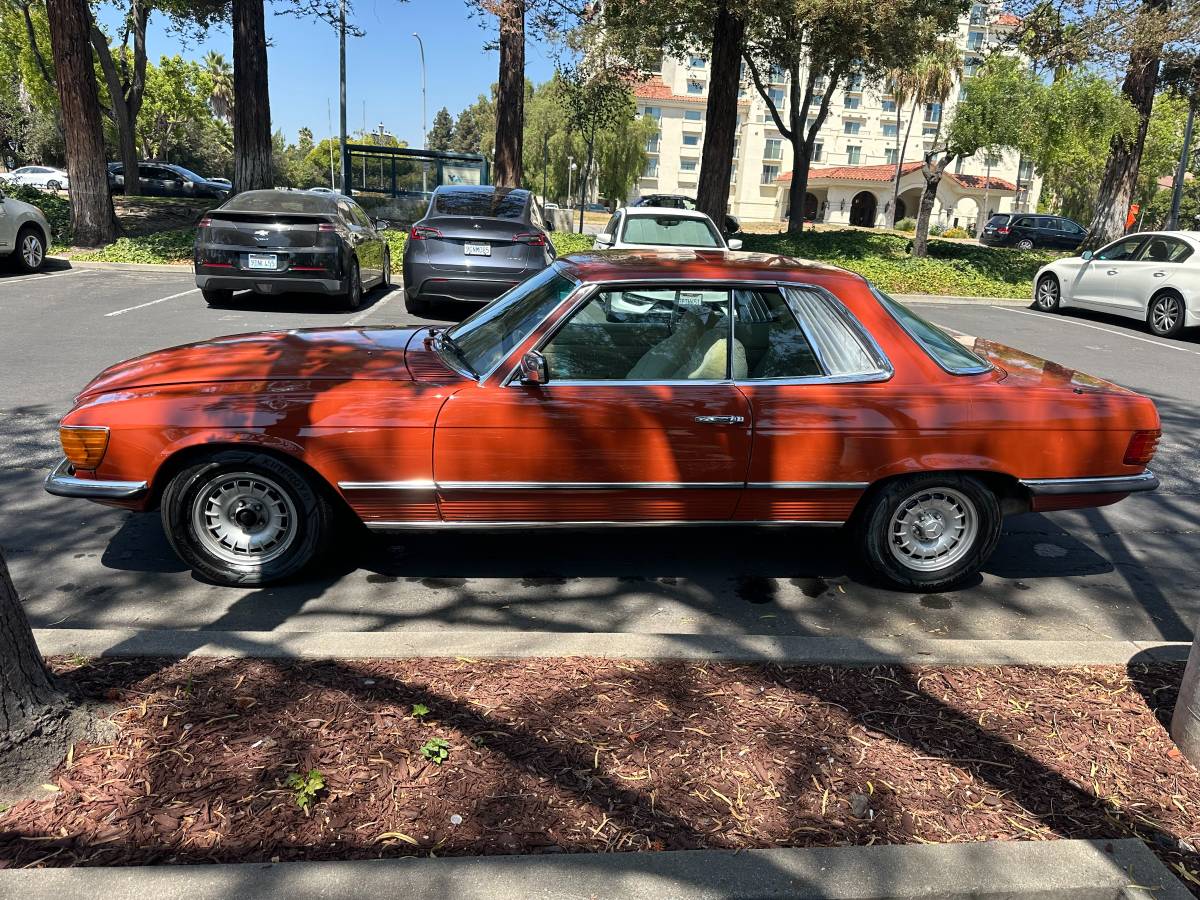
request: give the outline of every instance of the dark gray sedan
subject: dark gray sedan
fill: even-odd
[[[426,215],[412,226],[404,251],[403,270],[406,309],[413,314],[426,313],[432,300],[449,299],[485,304],[546,267],[557,257],[543,221],[528,190],[478,185],[442,185],[435,190]]]
[[[244,191],[205,215],[198,227],[194,255],[196,285],[211,306],[228,302],[236,290],[251,290],[262,295],[295,292],[318,293],[339,298],[347,309],[360,307],[365,289],[390,284],[391,266],[389,247],[379,232],[387,227],[385,222],[373,223],[359,205],[347,197],[286,190]]]

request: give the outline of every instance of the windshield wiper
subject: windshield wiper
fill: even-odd
[[[434,337],[434,349],[439,352],[444,348],[448,348],[458,359],[474,378],[478,379],[479,373],[474,369],[465,353],[462,349],[448,332],[447,328],[436,333]]]

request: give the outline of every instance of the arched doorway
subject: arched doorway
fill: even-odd
[[[873,227],[875,223],[877,202],[875,196],[870,191],[862,191],[853,197],[850,213],[850,224],[863,227]]]
[[[903,199],[897,198],[895,206],[895,221],[899,222],[900,221],[907,217],[907,207]]]
[[[812,193],[806,193],[804,200],[804,217],[805,221],[816,221],[818,213],[818,201],[816,196]]]

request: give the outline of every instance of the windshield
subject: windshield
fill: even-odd
[[[182,175],[186,180],[197,182],[207,181],[207,179],[181,166],[175,166],[174,171],[178,174]]]
[[[447,332],[450,339],[460,349],[462,357],[477,374],[485,377],[509,353],[526,339],[535,327],[545,319],[576,287],[576,282],[562,275],[553,265],[523,282]]]
[[[669,216],[645,216],[629,215],[621,239],[626,244],[641,245],[720,248],[725,245],[710,223],[704,219]]]

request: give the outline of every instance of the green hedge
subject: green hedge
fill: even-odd
[[[835,231],[811,231],[796,235],[745,234],[743,238],[745,250],[799,257],[831,263],[861,274],[886,292],[943,295],[947,296],[1026,297],[1031,296],[1033,276],[1039,267],[1059,256],[1047,251],[1023,251],[985,247],[981,245],[937,240],[930,240],[928,258],[916,259],[910,257],[911,238],[896,233],[846,229]]]
[[[69,245],[72,233],[71,220],[71,208],[70,201],[56,194],[47,192],[28,185],[6,185],[2,185],[4,196],[36,206],[47,219],[53,233],[52,238],[54,245]]]

